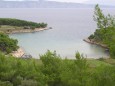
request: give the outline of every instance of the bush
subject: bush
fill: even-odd
[[[110,48],[110,53],[111,57],[115,59],[115,45],[111,45]]]
[[[13,84],[8,81],[2,82],[1,80],[0,82],[0,86],[13,86]]]
[[[24,80],[20,83],[22,84],[18,86],[38,86],[37,81],[29,80]]]
[[[37,23],[29,21],[21,20],[17,19],[5,18],[0,18],[0,25],[6,25],[15,26],[19,26],[32,27],[39,28],[43,28],[47,27],[47,24],[45,23]],[[28,28],[24,28],[27,29],[28,29]],[[29,29],[30,29],[31,28],[29,28]]]
[[[2,51],[6,53],[11,53],[13,51],[17,50],[18,46],[17,47],[18,41],[17,40],[10,38],[9,37],[9,36],[3,33],[0,33],[0,51]]]
[[[49,51],[45,54],[40,56],[41,60],[31,59],[25,60],[9,56],[5,56],[5,55],[0,53],[0,86],[114,86],[115,84],[115,67],[111,65],[99,65],[91,68],[87,61],[83,56],[78,53],[76,53],[76,58],[75,60],[61,59],[55,52],[51,52]],[[42,63],[41,61],[42,59]]]
[[[112,58],[115,58],[115,17],[114,17],[109,14],[106,16],[104,15],[102,11],[99,7],[99,5],[96,5],[95,8],[94,15],[94,19],[97,23],[98,30],[97,28],[96,31],[95,30],[94,35],[91,35],[87,38],[92,39],[94,39],[95,42],[97,42],[107,45],[108,49],[110,49],[110,54]]]
[[[90,39],[94,39],[95,36],[92,34],[87,38]]]

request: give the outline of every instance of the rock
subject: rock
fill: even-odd
[[[33,57],[29,54],[25,54],[20,58],[29,59]]]
[[[49,29],[52,29],[52,27],[49,27]]]
[[[20,46],[17,50],[18,51],[14,51],[10,54],[13,56],[19,58],[23,56],[25,52],[24,51]]]

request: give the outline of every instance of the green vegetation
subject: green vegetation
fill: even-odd
[[[17,30],[30,29],[40,28],[44,28],[48,26],[47,25],[46,23],[37,23],[23,20],[16,19],[8,18],[0,18],[0,31],[7,32],[9,32],[13,30]]]
[[[0,33],[0,50],[1,51],[0,54],[0,86],[114,86],[115,84],[115,59],[105,59],[101,58],[97,60],[93,59],[86,59],[82,54],[81,56],[79,52],[77,52],[75,56],[77,58],[74,60],[65,59],[61,59],[61,57],[54,52],[47,51],[47,53],[43,55],[40,56],[40,60],[36,59],[31,59],[15,58],[9,55],[6,56],[6,55],[2,53],[2,52],[9,53],[17,49],[18,48],[17,44],[17,40],[16,40],[9,38],[9,36],[2,33]],[[110,53],[112,57],[115,57],[115,35],[114,30],[115,32],[114,18],[111,16],[110,15],[106,16],[102,13],[101,9],[96,4],[95,10],[95,14],[94,18],[97,23],[98,28],[95,32],[95,33],[90,36],[89,39],[92,40],[108,45],[109,49],[110,49]],[[17,28],[17,26],[23,27],[23,23],[25,27],[23,28],[27,29],[28,25],[30,26],[34,26],[34,24],[32,23],[24,24],[25,22],[24,20],[22,25],[21,23],[20,25],[21,20],[17,21],[16,19],[17,22],[11,25],[10,26],[12,19],[7,20],[9,19],[4,20],[4,18],[1,24],[3,25],[3,22],[5,26],[1,26],[3,29],[3,27],[6,28],[8,24],[12,29],[12,25],[13,25],[13,27]]]
[[[38,28],[43,28],[47,26],[47,24],[43,23],[37,23],[23,20],[16,19],[6,18],[0,18],[0,25],[4,25],[15,26],[28,26]]]
[[[98,5],[97,6],[96,4],[95,9],[94,15],[95,13],[94,18],[94,19],[97,23],[97,25],[98,29],[94,32],[95,33],[91,35],[90,34],[89,39],[94,41],[96,42],[99,42],[101,44],[106,44],[108,47],[109,48],[111,57],[114,58],[115,56],[115,17],[111,16],[110,14],[106,15],[103,14],[101,9],[100,9]]]
[[[9,56],[6,57],[4,54],[0,53],[0,86],[114,86],[115,84],[114,79],[115,81],[115,66],[112,64],[107,63],[107,62],[95,60],[88,60],[83,57],[83,55],[81,55],[78,53],[76,54],[76,58],[75,60],[71,60],[65,59],[62,60],[60,56],[58,56],[55,52],[53,53],[49,51],[45,54],[40,56],[40,60],[30,59],[19,59]],[[95,64],[96,62],[96,66]]]
[[[9,36],[3,33],[0,33],[0,51],[7,53],[11,53],[13,51],[17,50],[18,46],[17,45],[18,41],[13,39],[9,38]]]

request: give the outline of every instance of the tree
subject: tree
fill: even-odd
[[[97,23],[98,28],[102,29],[100,28],[106,28],[107,24],[107,22],[106,18],[102,12],[101,8],[100,10],[98,3],[95,7],[94,16],[94,21],[98,22]]]
[[[61,61],[60,57],[55,53],[57,52],[53,52],[53,53],[49,51],[44,55],[40,56],[40,60],[42,60],[43,65],[41,71],[42,69],[42,73],[46,76],[46,82],[48,85],[49,86],[60,86],[61,84],[61,82],[60,79],[61,81],[60,76],[60,71],[61,73],[60,69],[61,65]]]
[[[98,4],[95,6],[94,16],[92,17],[94,17],[94,21],[98,22],[97,23],[98,28],[101,29],[107,29],[109,27],[114,27],[115,25],[115,18],[109,14],[106,16],[104,15]]]
[[[8,81],[2,82],[1,80],[0,82],[0,86],[13,86],[13,84]]]
[[[17,47],[18,41],[17,40],[10,38],[9,37],[9,36],[3,33],[0,33],[0,51],[7,53],[11,53],[13,51],[17,50],[18,46]]]
[[[114,34],[115,30],[115,17],[114,17],[109,14],[106,16],[102,13],[102,11],[99,7],[99,5],[96,5],[95,8],[94,15],[94,19],[97,23],[98,30],[97,28],[96,31],[95,30],[94,35],[90,35],[89,38],[95,40],[97,42],[102,43],[107,45],[110,50],[110,54],[113,59],[115,56],[115,32]]]
[[[76,60],[66,60],[68,59],[64,60],[63,64],[64,62],[64,67],[61,74],[61,79],[64,84],[63,86],[90,86],[88,85],[89,83],[89,79],[90,79],[88,75],[88,65],[86,60],[82,54],[81,56],[79,52],[77,52],[76,55]]]

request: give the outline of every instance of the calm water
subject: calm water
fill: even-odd
[[[5,17],[22,19],[29,20],[37,22],[47,22],[49,26],[53,27],[54,28],[50,30],[33,33],[25,33],[15,34],[9,35],[13,38],[14,38],[18,39],[19,43],[19,45],[23,47],[27,53],[29,53],[33,56],[37,58],[39,58],[39,54],[44,54],[47,50],[51,50],[52,51],[56,50],[58,54],[59,54],[65,58],[66,57],[72,59],[74,58],[75,52],[80,51],[78,52],[85,54],[83,55],[87,55],[88,58],[92,58],[107,57],[107,54],[106,54],[104,49],[100,47],[95,45],[91,45],[83,41],[83,39],[88,37],[89,35],[95,31],[96,27],[96,25],[94,21],[93,20],[93,9],[0,9],[0,17]],[[105,13],[108,12],[111,14],[115,14],[115,9],[104,9]]]

